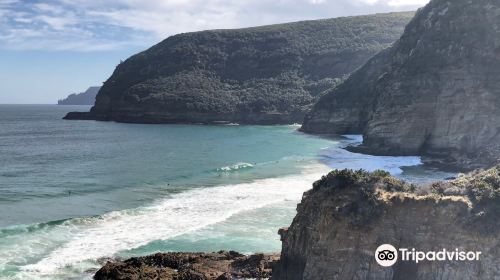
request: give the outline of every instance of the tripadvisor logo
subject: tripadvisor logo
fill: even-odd
[[[401,248],[398,250],[393,246],[389,244],[386,244],[379,246],[375,252],[375,259],[380,266],[389,267],[395,264],[399,259],[402,261],[408,261],[418,263],[422,261],[479,261],[481,253],[480,251],[461,251],[457,249],[451,251],[444,249],[437,251],[417,251],[415,248],[411,249]]]
[[[375,258],[378,264],[384,267],[389,267],[393,265],[397,262],[398,258],[398,253],[395,247],[389,244],[385,244],[378,247],[375,253]]]

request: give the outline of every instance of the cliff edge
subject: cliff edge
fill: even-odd
[[[500,212],[500,166],[492,169],[459,176],[456,180],[417,187],[398,180],[381,171],[373,173],[345,170],[332,172],[314,184],[314,188],[305,194],[297,209],[298,213],[289,228],[280,230],[283,243],[281,259],[273,271],[273,280],[309,280],[332,279],[342,280],[391,279],[426,279],[500,279],[500,241],[498,237],[500,230],[499,216]],[[423,261],[418,263],[399,260],[391,267],[380,266],[374,258],[378,245],[390,244],[397,248],[414,248],[419,251],[460,250],[481,252],[479,261]]]

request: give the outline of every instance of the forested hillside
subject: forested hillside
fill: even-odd
[[[381,50],[390,46],[402,34],[404,26],[413,17],[413,12],[406,12],[300,22],[233,30],[215,30],[175,35],[145,51],[131,57],[117,67],[113,74],[104,84],[90,113],[84,114],[70,114],[66,118],[77,118],[151,123],[192,122],[208,123],[217,122],[259,123],[266,124],[301,122],[305,113],[324,91],[336,86],[341,80]]]

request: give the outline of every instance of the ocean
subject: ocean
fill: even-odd
[[[455,175],[422,167],[420,157],[386,157],[362,155],[349,152],[341,148],[363,141],[358,134],[335,138],[323,138],[297,132],[298,126],[257,126],[149,125],[86,121],[66,121],[61,119],[68,111],[87,111],[90,106],[20,105],[0,105],[0,279],[91,279],[96,270],[110,258],[121,258],[167,251],[204,251],[235,250],[243,253],[279,251],[281,246],[277,230],[290,224],[295,214],[296,205],[315,180],[334,168],[362,168],[367,170],[384,169],[401,178],[415,182],[423,182],[441,179]]]

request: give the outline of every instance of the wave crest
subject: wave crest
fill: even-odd
[[[225,166],[217,169],[218,172],[229,172],[236,171],[244,169],[249,169],[254,167],[254,165],[250,163],[242,162],[240,162],[230,166]]]

